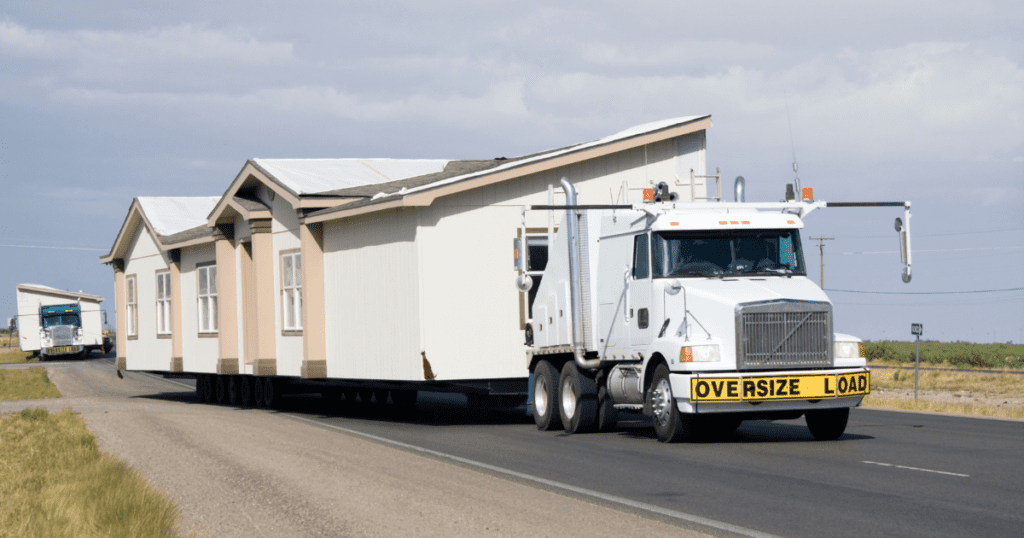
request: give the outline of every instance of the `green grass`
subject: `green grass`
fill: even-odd
[[[61,398],[60,392],[49,380],[45,368],[41,367],[33,367],[28,369],[10,370],[0,370],[0,401],[27,400],[45,398]]]
[[[30,363],[39,362],[39,357],[30,358],[30,353],[17,350],[12,350],[8,351],[4,351],[0,352],[0,364]]]
[[[174,501],[155,488],[125,463],[100,452],[94,436],[89,432],[80,416],[67,410],[51,416],[46,410],[37,409],[0,417],[0,533],[0,537],[175,537],[179,530],[179,513]]]
[[[1024,344],[981,344],[961,342],[948,343],[927,341],[920,344],[920,359],[922,364],[960,368],[1003,369],[1024,369]],[[915,342],[883,341],[876,342],[864,341],[865,356],[870,363],[889,364],[906,364],[915,362]]]

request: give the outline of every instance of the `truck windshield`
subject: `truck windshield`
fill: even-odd
[[[652,263],[655,277],[694,277],[731,275],[754,276],[777,275],[806,275],[798,229],[771,229],[767,230],[738,230],[653,233]]]
[[[51,314],[43,317],[43,327],[46,328],[59,325],[67,325],[80,326],[80,323],[78,314],[70,313],[64,313],[62,314]]]

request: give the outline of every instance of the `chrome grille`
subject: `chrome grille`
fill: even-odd
[[[54,346],[73,345],[73,335],[76,327],[68,325],[57,325],[49,328],[50,333]]]
[[[740,304],[737,308],[737,346],[738,368],[743,369],[774,369],[831,367],[833,363],[832,341],[833,340],[831,303],[781,300],[768,302]]]

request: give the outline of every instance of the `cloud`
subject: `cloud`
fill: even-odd
[[[178,61],[192,63],[229,63],[246,65],[271,61],[284,61],[293,58],[293,44],[281,42],[261,42],[244,30],[214,30],[202,25],[186,24],[135,31],[108,31],[86,30],[58,31],[30,29],[11,21],[1,21],[0,29],[0,54],[12,58],[23,58],[41,60],[63,60],[72,59],[89,64],[104,61],[132,64]]]

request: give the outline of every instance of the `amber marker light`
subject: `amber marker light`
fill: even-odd
[[[693,357],[692,352],[692,347],[682,347],[680,354],[680,362],[685,362],[687,363],[692,362]]]

